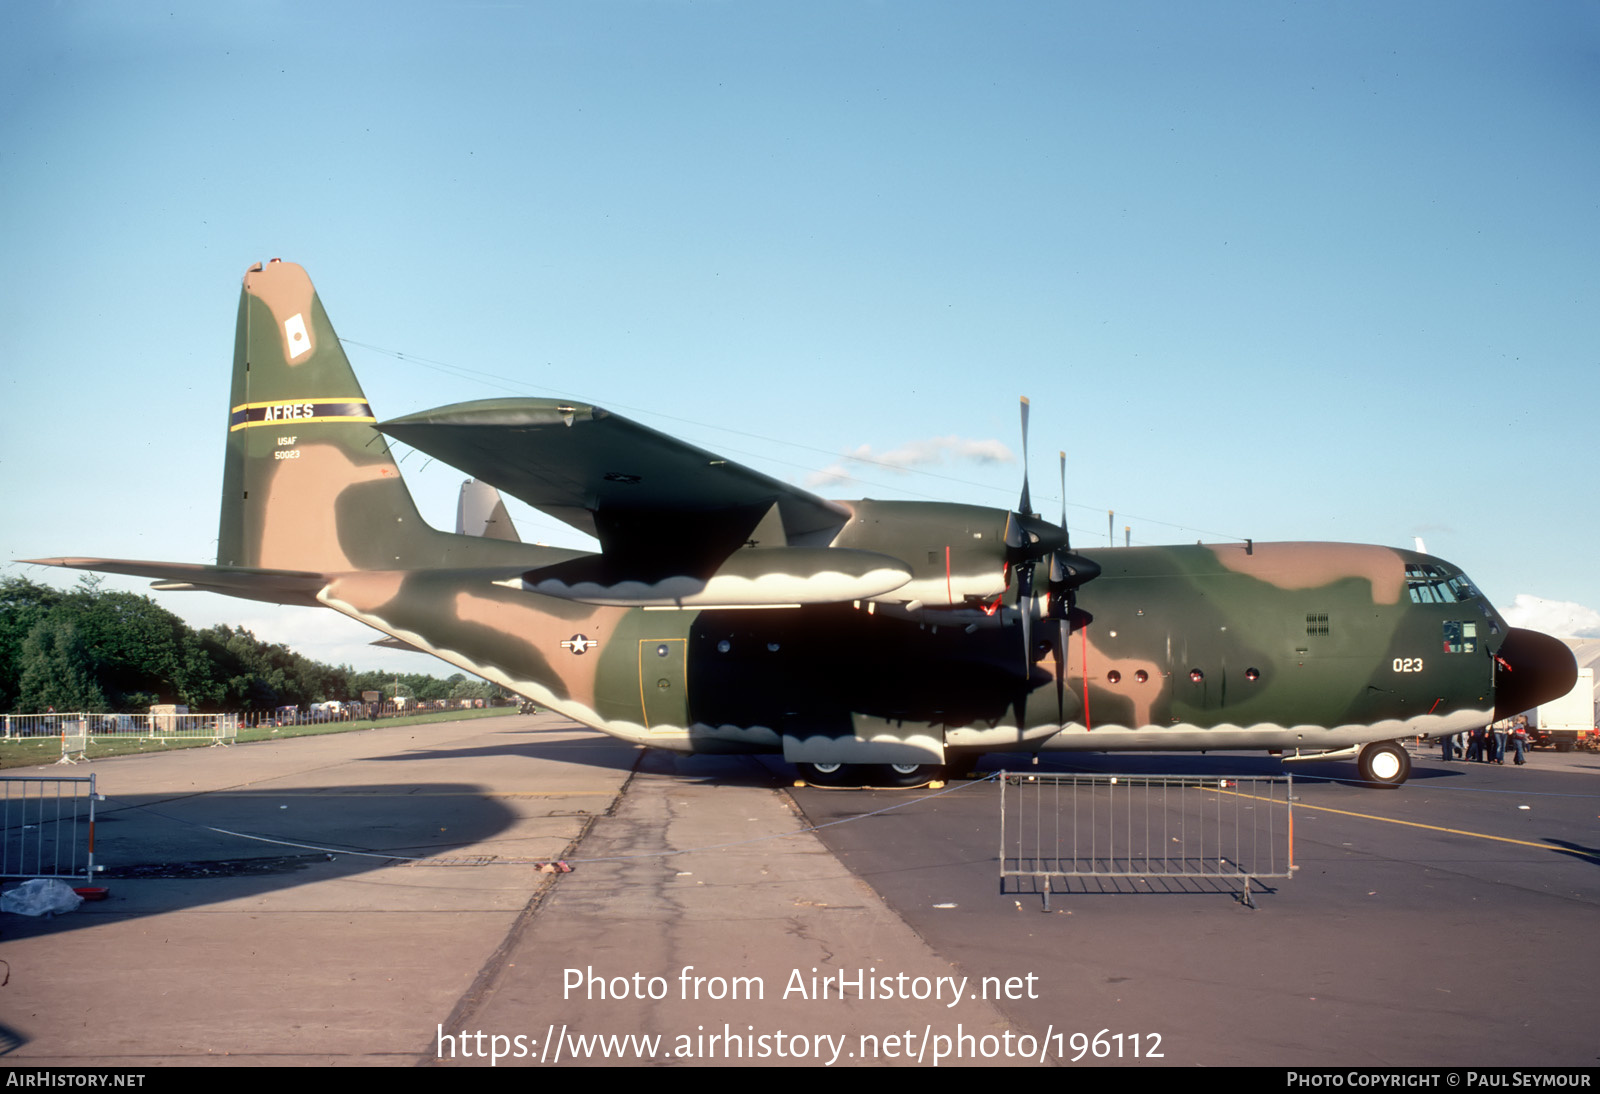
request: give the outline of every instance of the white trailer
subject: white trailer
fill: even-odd
[[[1558,699],[1540,705],[1534,712],[1534,718],[1530,726],[1530,744],[1552,744],[1558,752],[1566,752],[1587,740],[1596,732],[1595,717],[1594,669],[1590,667],[1579,668],[1577,680],[1571,691]]]

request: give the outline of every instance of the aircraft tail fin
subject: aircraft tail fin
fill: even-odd
[[[458,498],[456,534],[476,536],[513,542],[521,541],[498,489],[481,480],[468,478],[462,485]]]
[[[327,572],[372,569],[401,569],[427,561],[436,534],[423,523],[307,272],[297,264],[275,261],[252,267],[245,275],[238,316],[217,561],[220,566]]]

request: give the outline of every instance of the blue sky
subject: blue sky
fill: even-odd
[[[280,255],[309,269],[379,417],[506,393],[576,395],[797,483],[843,467],[859,480],[817,487],[826,496],[921,497],[1010,506],[1020,486],[1020,463],[958,457],[964,442],[1018,452],[1017,396],[1030,395],[1032,496],[1047,516],[1060,510],[1055,451],[1069,451],[1069,516],[1077,546],[1104,544],[1109,509],[1140,544],[1240,537],[1425,544],[1465,568],[1503,610],[1537,596],[1558,606],[1523,617],[1550,630],[1600,634],[1600,501],[1589,471],[1600,382],[1600,9],[1591,4],[704,3],[602,0],[586,3],[336,5],[16,4],[0,49],[0,386],[9,413],[0,446],[0,558],[72,554],[212,561],[238,280],[250,263]],[[189,594],[157,597],[194,623],[233,622],[327,660],[426,668],[442,664],[364,647],[369,633],[332,615]],[[416,455],[401,464],[426,516],[448,528],[461,475]],[[514,506],[524,537],[577,545],[563,525]],[[905,473],[843,456],[944,454]]]

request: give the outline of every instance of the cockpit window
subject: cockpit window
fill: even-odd
[[[1408,592],[1412,602],[1422,604],[1448,604],[1464,602],[1480,595],[1464,574],[1452,573],[1437,565],[1414,563],[1406,565],[1406,577]]]

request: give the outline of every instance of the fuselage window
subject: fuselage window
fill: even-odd
[[[1477,627],[1476,621],[1444,621],[1443,626],[1443,647],[1445,652],[1454,653],[1476,653]]]

